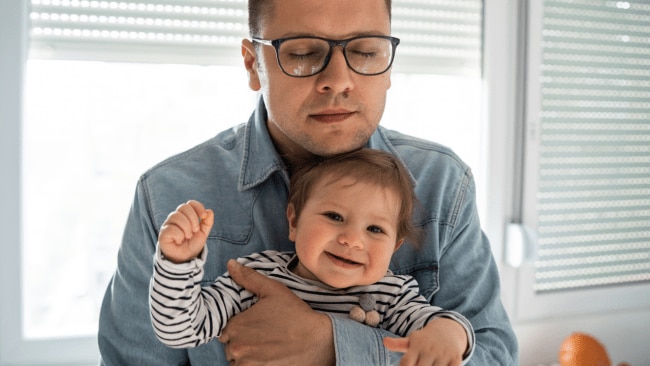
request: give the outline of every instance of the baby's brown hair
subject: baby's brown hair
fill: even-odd
[[[412,182],[408,171],[396,157],[389,153],[378,150],[366,148],[330,157],[319,157],[304,163],[297,167],[290,180],[289,203],[294,206],[296,217],[299,217],[302,210],[310,195],[312,187],[325,176],[335,180],[344,177],[350,177],[359,181],[377,185],[386,188],[394,189],[401,201],[401,205],[398,217],[397,238],[409,240],[417,246],[421,239],[421,232],[413,225],[412,218],[417,202]]]

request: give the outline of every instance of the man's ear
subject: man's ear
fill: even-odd
[[[298,218],[296,214],[295,208],[293,204],[289,202],[286,212],[289,225],[289,239],[294,242],[295,242]]]
[[[395,252],[401,247],[404,242],[404,239],[403,238],[399,240],[396,244],[395,249],[394,247],[394,252]]]
[[[244,65],[247,71],[248,75],[249,83],[249,87],[254,91],[259,91],[261,87],[257,67],[258,69],[258,63],[255,46],[250,40],[244,39],[242,42],[241,50],[244,62]]]

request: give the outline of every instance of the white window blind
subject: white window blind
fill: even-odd
[[[247,16],[247,0],[31,0],[31,57],[45,58],[146,62],[162,62],[200,64],[241,63],[239,48],[242,38],[248,37]],[[396,69],[422,72],[452,74],[475,74],[480,71],[481,52],[482,0],[393,0],[393,34],[403,39],[397,54]]]
[[[399,71],[406,68],[412,72],[476,75],[481,72],[483,0],[394,0],[392,10],[392,33],[403,40],[396,54],[395,68]]]
[[[128,1],[94,0],[31,0],[31,57],[90,60],[208,64],[223,63],[223,56],[233,58],[239,55],[240,40],[247,35],[247,4],[245,0],[185,0],[171,1],[167,0],[147,1],[132,0]]]
[[[645,0],[616,1],[602,0],[544,0],[541,91],[538,211],[538,256],[535,265],[536,292],[541,292],[650,281],[650,4]]]

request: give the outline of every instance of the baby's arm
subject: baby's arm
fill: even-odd
[[[471,357],[475,346],[475,336],[470,322],[463,316],[457,312],[445,310],[429,303],[419,292],[417,281],[409,276],[395,276],[401,277],[405,280],[399,291],[400,296],[395,296],[395,300],[387,310],[386,329],[403,338],[384,338],[384,346],[390,351],[404,353],[400,365],[460,365]]]
[[[161,228],[154,263],[154,270],[150,290],[150,308],[152,325],[159,340],[168,346],[176,348],[194,347],[207,342],[219,336],[227,318],[232,315],[232,310],[240,298],[237,289],[228,276],[219,277],[211,286],[201,288],[204,264],[207,257],[206,241],[214,220],[213,212],[204,208],[202,204],[196,201],[189,201],[180,206],[167,217]]]
[[[424,328],[415,331],[405,338],[384,338],[384,344],[390,351],[405,353],[402,358],[399,366],[414,365],[451,365],[458,366],[462,364],[463,358],[469,348],[467,333],[464,327],[454,319],[440,317],[429,321]]]
[[[214,214],[212,210],[208,209],[206,210],[200,202],[192,200],[180,205],[174,212],[170,213],[161,228],[158,240],[159,247],[164,257],[168,260],[174,263],[183,263],[197,257],[203,249],[214,221]]]
[[[252,300],[252,295],[237,285],[227,273],[219,277],[209,286],[201,286],[204,270],[203,270],[208,251],[207,246],[198,257],[184,263],[176,264],[164,259],[161,252],[157,249],[154,265],[154,271],[150,289],[150,305],[151,319],[155,334],[160,341],[169,347],[178,348],[184,348],[195,347],[219,337],[228,319],[240,311],[249,307]]]

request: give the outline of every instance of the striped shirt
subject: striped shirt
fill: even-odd
[[[235,283],[227,272],[208,286],[201,287],[200,283],[203,275],[203,267],[207,252],[207,246],[200,257],[186,263],[176,264],[164,259],[159,248],[155,256],[154,271],[150,289],[150,308],[152,322],[156,336],[166,345],[176,348],[194,347],[219,337],[229,318],[247,309],[257,301],[256,296]],[[341,289],[331,287],[323,283],[302,278],[290,272],[298,257],[292,252],[266,251],[239,258],[239,262],[259,272],[284,284],[316,311],[347,317],[351,309],[359,304],[359,296],[366,294],[372,295],[376,301],[375,310],[381,315],[378,326],[392,333],[403,337],[421,328],[432,319],[440,317],[452,318],[465,327],[472,350],[474,338],[470,323],[458,313],[443,310],[428,303],[424,297],[419,295],[417,282],[410,276],[393,274],[389,271],[378,283],[365,286],[357,286]]]

